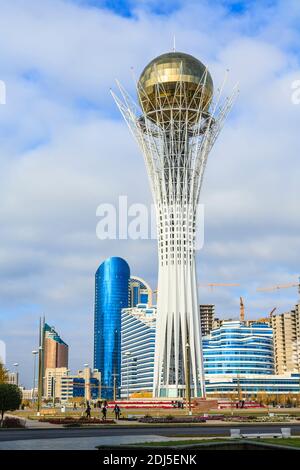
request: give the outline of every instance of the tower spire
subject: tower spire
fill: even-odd
[[[113,94],[115,101],[137,141],[144,156],[156,209],[157,225],[159,229],[158,245],[159,251],[159,264],[153,395],[157,397],[186,397],[188,402],[190,397],[205,397],[205,385],[202,355],[202,342],[198,307],[195,252],[196,206],[198,202],[201,185],[208,155],[219,133],[236,95],[236,91],[219,107],[222,86],[213,101],[213,84],[211,76],[204,64],[189,55],[171,52],[158,57],[149,63],[142,73],[137,86],[137,93],[141,109],[136,108],[126,91],[120,86],[121,99]]]

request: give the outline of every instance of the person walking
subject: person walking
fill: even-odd
[[[116,404],[115,403],[114,411],[115,415],[115,419],[118,420],[120,419],[120,413],[121,411],[118,405]]]
[[[107,406],[105,405],[103,405],[102,410],[102,420],[105,421],[106,421],[107,411]]]
[[[87,404],[86,412],[86,416],[89,420],[91,417],[91,408],[88,402]]]

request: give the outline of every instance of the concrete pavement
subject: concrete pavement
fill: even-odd
[[[91,437],[77,437],[75,438],[69,437],[49,439],[34,439],[7,441],[0,442],[0,450],[96,450],[96,446],[103,445],[109,446],[124,445],[137,443],[169,441],[173,439],[171,438],[149,434],[147,435],[129,436],[131,435],[123,436],[113,436]]]

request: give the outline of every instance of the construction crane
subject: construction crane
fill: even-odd
[[[215,287],[233,287],[240,286],[240,284],[238,283],[210,283],[204,284],[200,283],[199,286],[200,287],[209,287],[213,289]]]
[[[215,287],[233,287],[240,286],[240,284],[236,283],[199,283],[198,286],[201,287],[209,287],[212,289]],[[152,293],[157,294],[157,289],[152,291],[154,292]]]
[[[299,279],[298,283],[291,283],[278,285],[272,286],[267,287],[257,288],[257,291],[262,292],[269,291],[273,291],[288,288],[297,287],[298,289],[299,295],[300,293],[300,276]]]
[[[270,312],[268,316],[267,317],[263,317],[256,320],[255,319],[255,323],[265,323],[269,322],[272,317],[274,312],[276,311],[277,307],[274,307]]]
[[[244,298],[240,297],[240,322],[244,322],[245,318],[245,308],[244,304],[243,299]]]
[[[276,311],[277,307],[276,307],[274,308],[273,308],[269,314],[270,319],[272,317],[274,312]]]

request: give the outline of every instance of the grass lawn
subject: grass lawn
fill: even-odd
[[[228,441],[228,439],[224,438],[215,439],[213,438],[211,439],[195,439],[187,440],[189,439],[183,440],[166,441],[156,442],[146,442],[133,445],[136,446],[141,446],[158,447],[162,447],[177,446],[181,445],[183,446],[197,444],[204,444],[215,442],[219,442],[217,443]]]
[[[271,439],[273,438],[267,439],[259,439],[256,441],[263,442],[274,444],[291,446],[300,448],[300,438],[297,437],[297,438]]]
[[[196,439],[177,440],[157,442],[146,442],[133,445],[141,447],[143,446],[156,447],[163,447],[182,446],[198,444],[218,443],[229,442],[233,443],[233,440],[222,437],[218,438]],[[293,438],[281,439],[275,438],[263,439],[251,439],[252,442],[273,444],[275,445],[296,447],[300,448],[300,438]],[[234,442],[240,443],[245,442],[245,440],[239,439]],[[250,442],[250,439],[246,441]]]

